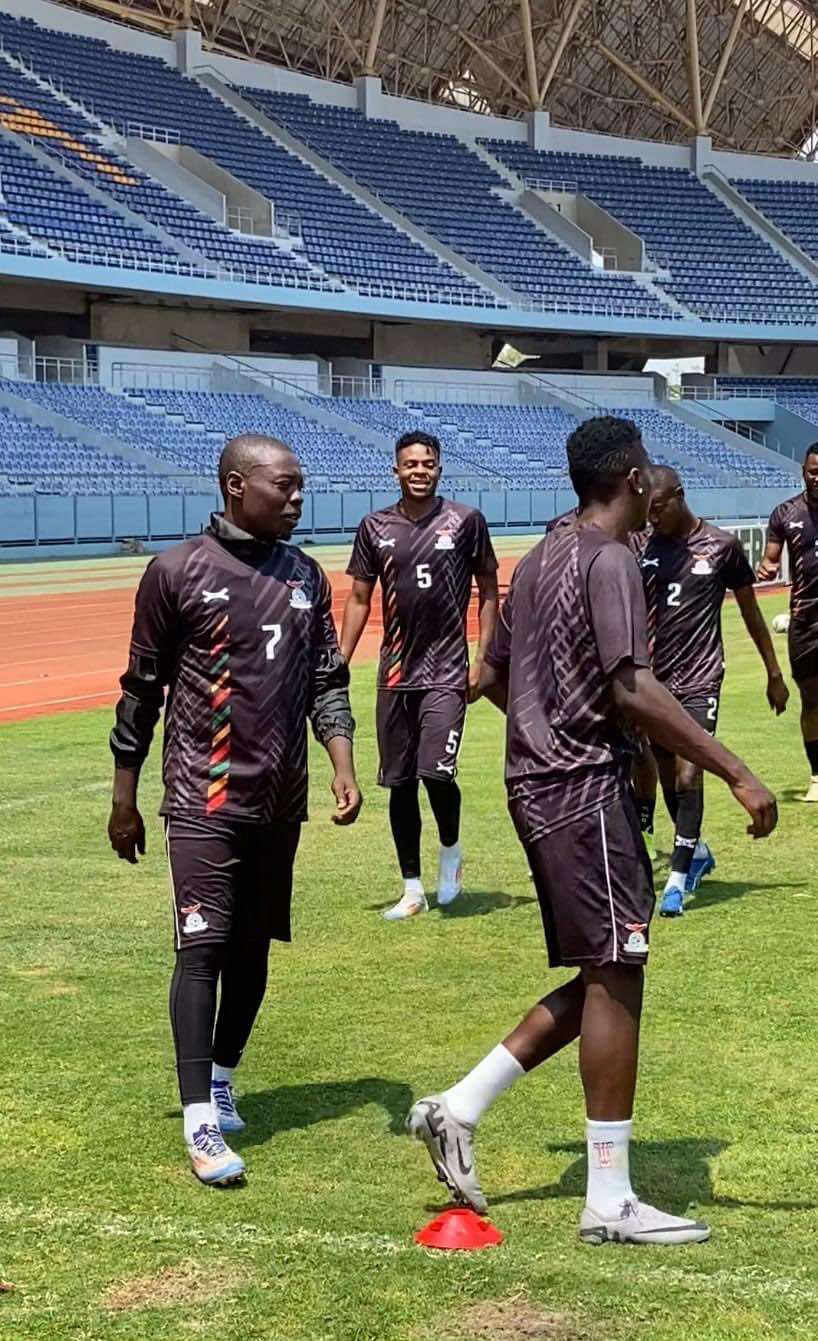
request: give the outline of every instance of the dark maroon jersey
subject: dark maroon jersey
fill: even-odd
[[[465,625],[473,577],[495,573],[497,565],[486,521],[478,510],[440,498],[431,512],[419,521],[409,520],[399,503],[366,516],[359,525],[347,573],[357,580],[382,583],[384,633],[380,656],[378,687],[393,690],[414,690],[434,688],[465,690],[468,671],[468,650]]]
[[[637,563],[626,547],[597,528],[580,524],[555,529],[521,560],[514,573],[508,596],[501,611],[486,662],[508,673],[506,782],[510,808],[521,836],[531,841],[605,806],[624,792],[629,780],[631,746],[613,706],[610,682],[614,671],[625,662],[644,668],[649,664],[644,596]]]
[[[787,546],[790,560],[791,592],[790,606],[793,618],[800,622],[812,622],[818,619],[818,510],[810,506],[805,492],[777,506],[769,520],[768,537]]]
[[[701,520],[689,536],[682,539],[664,537],[653,531],[640,557],[648,616],[649,645],[654,673],[674,694],[691,690],[718,688],[724,676],[724,653],[721,628],[721,611],[726,592],[753,585],[755,578],[740,541],[734,535]]]
[[[177,817],[215,814],[244,821],[294,821],[306,818],[307,780],[306,722],[330,665],[340,659],[332,616],[330,584],[317,563],[293,546],[261,544],[216,516],[210,530],[155,557],[145,571],[137,593],[129,661],[111,743],[118,765],[138,765],[147,753],[165,686],[169,687],[166,704],[163,767],[165,793],[160,813]],[[334,734],[352,735],[349,716]]]

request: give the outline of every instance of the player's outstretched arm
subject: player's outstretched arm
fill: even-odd
[[[497,572],[476,575],[479,604],[479,640],[477,649],[469,671],[467,698],[468,703],[474,702],[481,696],[481,671],[486,653],[492,641],[499,607],[499,592]]]
[[[751,821],[747,831],[755,838],[765,837],[775,828],[777,821],[777,806],[775,797],[752,773],[744,762],[728,750],[699,726],[648,669],[636,667],[631,661],[625,661],[613,673],[611,682],[615,706],[626,719],[641,728],[650,739],[672,753],[719,777],[728,784],[735,797],[750,815]]]
[[[760,609],[754,590],[751,586],[736,589],[735,595],[744,623],[761,657],[767,673],[767,699],[771,709],[778,715],[786,710],[789,692],[779,665],[768,626]]]
[[[764,555],[757,571],[758,580],[762,582],[773,581],[778,575],[780,567],[783,546],[782,541],[772,538],[768,539]]]
[[[108,825],[108,837],[118,857],[134,865],[145,852],[145,828],[137,803],[138,782],[142,765],[148,754],[164,699],[164,687],[169,678],[165,666],[172,664],[176,640],[175,627],[175,603],[168,576],[154,559],[144,572],[137,593],[128,667],[120,680],[122,693],[116,707],[115,723],[110,736],[110,745],[115,761],[112,807]]]
[[[344,610],[340,643],[341,652],[346,662],[350,662],[366,626],[370,614],[374,582],[358,579],[354,579]]]

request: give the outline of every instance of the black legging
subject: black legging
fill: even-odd
[[[390,823],[403,879],[420,878],[420,864],[421,819],[417,780],[390,789]],[[458,841],[460,821],[461,794],[456,782],[424,779],[424,783],[438,828],[440,841],[443,846],[451,846]]]
[[[237,936],[228,944],[187,945],[177,952],[170,992],[170,1016],[175,1045],[180,1092],[183,1105],[210,1101],[212,1063],[231,1068],[238,1064],[265,994],[270,941],[257,933]],[[220,984],[221,992],[217,1016],[217,988]]]

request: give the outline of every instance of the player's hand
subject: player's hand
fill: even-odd
[[[789,690],[781,673],[768,679],[767,690],[767,699],[770,707],[777,715],[781,715],[786,709],[789,697]]]
[[[476,661],[469,667],[466,700],[468,704],[472,704],[481,697],[480,681],[481,668],[482,662]]]
[[[774,580],[778,575],[779,569],[779,565],[773,563],[766,559],[762,559],[757,571],[757,580],[761,582],[766,582]]]
[[[142,817],[137,807],[113,804],[108,825],[108,834],[112,848],[120,858],[132,864],[137,864],[137,853],[144,855],[146,850],[145,829]]]
[[[768,836],[776,826],[778,819],[776,797],[748,770],[737,782],[731,785],[731,790],[735,798],[745,809],[750,816],[752,822],[747,828],[747,832],[754,838],[762,838]]]
[[[331,817],[333,823],[340,825],[349,825],[355,822],[361,809],[363,799],[359,788],[354,776],[350,774],[336,773],[331,784],[331,788],[336,801],[336,809]]]

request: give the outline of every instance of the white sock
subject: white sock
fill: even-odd
[[[191,1143],[194,1135],[202,1125],[214,1126],[218,1125],[215,1109],[211,1103],[194,1103],[183,1106],[184,1136],[186,1142]]]
[[[703,860],[707,858],[709,850],[706,843],[700,838],[697,842],[694,854],[694,860]]]
[[[451,846],[440,845],[440,864],[445,867],[448,873],[454,874],[462,859],[461,849],[459,841]]]
[[[675,889],[685,893],[687,876],[681,872],[670,871],[664,890]]]
[[[229,1067],[223,1067],[213,1063],[212,1066],[212,1082],[219,1081],[224,1081],[232,1083],[232,1080],[235,1068]]]
[[[586,1204],[602,1216],[619,1217],[623,1201],[634,1199],[629,1170],[629,1146],[632,1129],[632,1120],[613,1122],[602,1122],[586,1119],[587,1160],[587,1179]]]
[[[424,888],[420,878],[410,878],[404,880],[404,895],[412,898],[419,901],[425,897]]]
[[[525,1074],[524,1068],[503,1044],[499,1044],[485,1057],[460,1081],[444,1093],[451,1112],[457,1120],[471,1125],[475,1125],[486,1109],[521,1076]]]

